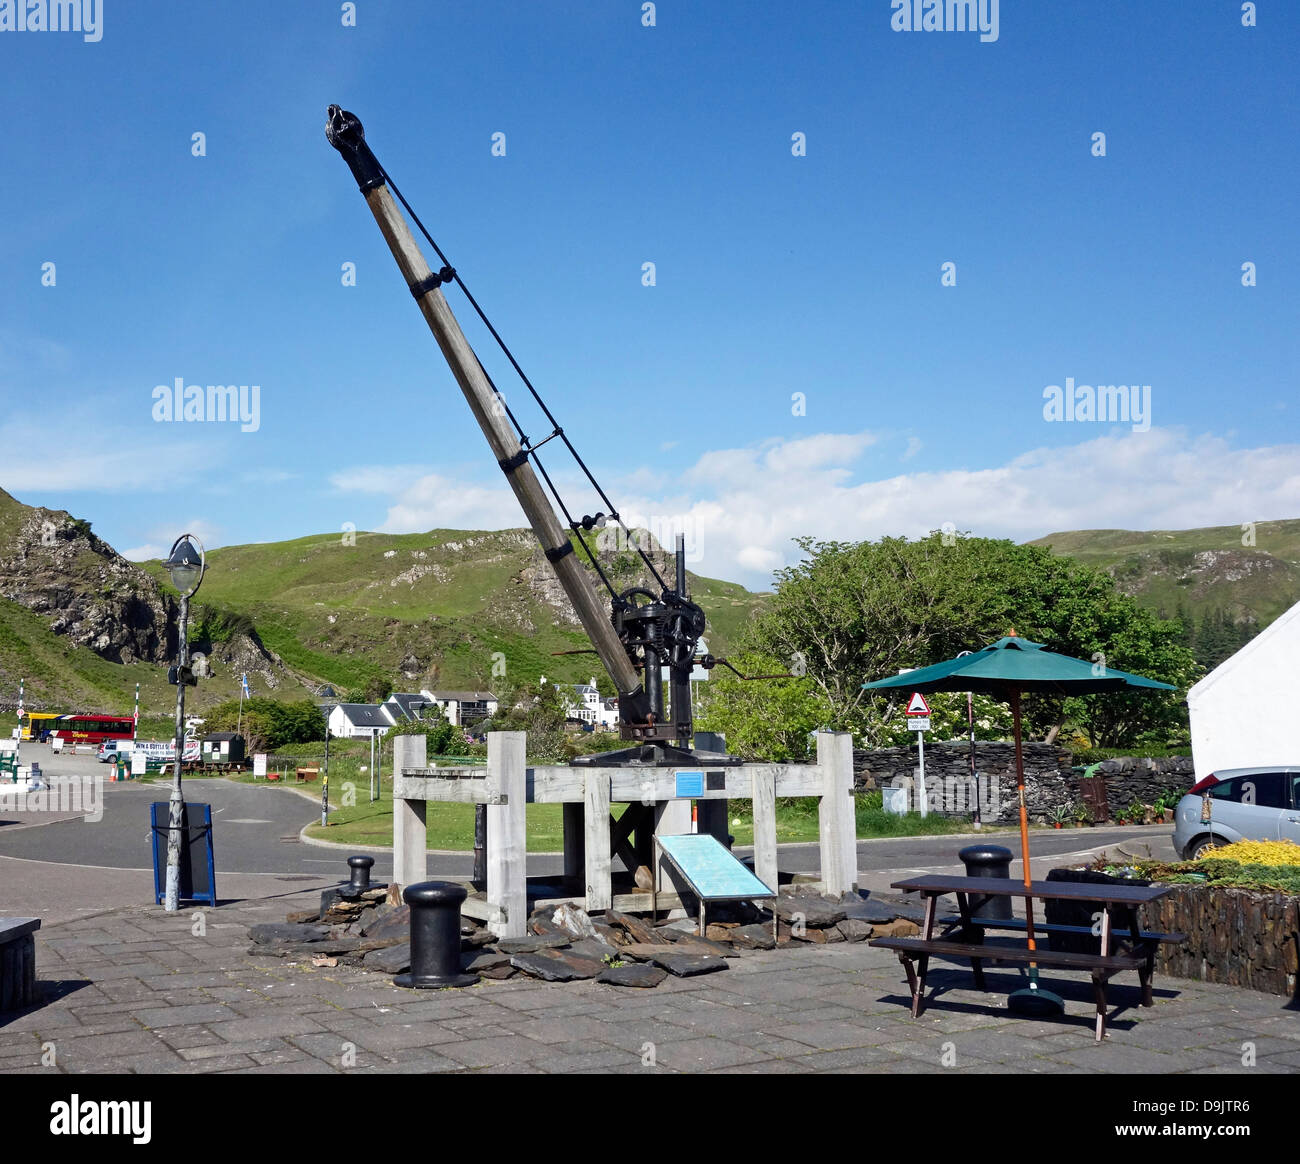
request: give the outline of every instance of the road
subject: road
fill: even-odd
[[[169,785],[110,782],[110,766],[98,764],[92,756],[54,757],[40,747],[33,748],[47,775],[79,777],[86,794],[80,804],[41,813],[12,812],[0,798],[0,914],[33,911],[49,916],[49,902],[81,897],[79,904],[66,903],[72,917],[96,904],[103,909],[123,902],[117,899],[148,900],[152,889],[148,804],[168,797]],[[243,896],[266,895],[335,882],[346,876],[346,850],[301,843],[299,829],[318,816],[318,801],[293,789],[206,778],[186,781],[187,800],[212,804],[218,890]],[[897,878],[928,872],[962,872],[957,850],[976,841],[999,844],[1019,853],[1019,835],[1013,830],[986,831],[973,835],[860,840],[857,847],[862,886],[880,892]],[[1057,864],[1081,861],[1101,849],[1124,844],[1130,853],[1174,860],[1170,827],[1035,830],[1031,836],[1032,872],[1039,878]],[[792,872],[814,872],[818,866],[817,844],[782,845],[781,869]],[[469,855],[431,853],[428,872],[435,877],[469,877],[472,862]],[[528,857],[530,875],[556,875],[562,870],[558,855],[537,854]],[[391,855],[378,850],[373,876],[382,883],[392,877]]]

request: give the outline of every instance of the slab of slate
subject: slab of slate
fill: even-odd
[[[631,943],[618,949],[617,956],[621,959],[642,962],[652,961],[656,955],[666,953],[676,948],[670,945],[661,943]]]
[[[248,933],[249,939],[256,944],[295,943],[318,941],[328,938],[330,931],[328,926],[316,924],[260,923],[250,927]]]
[[[679,953],[674,949],[656,955],[653,960],[654,964],[679,977],[693,976],[727,969],[727,963],[725,959],[703,954]]]
[[[369,923],[363,926],[362,935],[368,938],[408,937],[410,929],[410,907],[406,905],[395,907],[384,904],[376,908],[376,915]]]
[[[857,920],[865,923],[880,924],[886,923],[898,916],[893,905],[881,902],[863,900],[859,898],[855,901],[846,901],[841,903],[844,910],[846,919]]]
[[[407,971],[410,966],[410,943],[368,952],[361,961],[364,968],[394,975]]]
[[[653,965],[641,963],[633,963],[617,967],[608,967],[597,976],[596,982],[618,986],[637,988],[654,988],[667,977],[667,972],[661,968]]]
[[[919,923],[924,921],[924,906],[908,902],[885,899],[875,899],[882,907],[890,910],[894,919],[900,918]],[[873,920],[868,918],[862,920]]]
[[[801,896],[779,897],[773,904],[777,916],[784,921],[794,924],[797,915],[802,915],[803,924],[807,927],[817,929],[835,925],[846,917],[845,907],[841,904],[821,897]]]
[[[756,949],[763,950],[774,949],[776,942],[770,924],[760,924],[756,923],[739,927],[731,931],[731,940],[734,949]]]
[[[847,942],[860,942],[872,936],[873,930],[872,924],[856,918],[847,918],[837,924],[836,928]]]
[[[549,950],[511,954],[511,966],[529,975],[547,981],[567,981],[597,977],[606,967],[602,962],[569,954],[565,951]]]
[[[505,938],[494,942],[497,949],[506,954],[530,954],[538,951],[559,948],[569,945],[573,936],[566,933],[553,933],[555,934],[536,935],[519,938]]]
[[[462,966],[465,973],[480,973],[484,971],[510,965],[511,955],[490,951],[484,951],[462,958]]]
[[[564,952],[575,955],[600,961],[607,957],[617,957],[619,948],[611,945],[597,938],[574,939]]]
[[[734,956],[734,950],[729,946],[701,937],[696,934],[683,934],[674,945],[674,950],[678,952],[707,955],[718,957]]]
[[[655,927],[650,923],[640,918],[613,909],[605,910],[604,920],[606,924],[618,926],[625,930],[634,942],[643,943],[653,943],[665,940],[656,936]]]

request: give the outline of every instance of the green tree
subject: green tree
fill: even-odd
[[[775,667],[802,676],[802,684],[771,696],[784,719],[780,725],[761,725],[763,692],[745,693],[733,682],[721,682],[709,703],[709,724],[727,725],[753,748],[797,753],[793,740],[817,724],[855,732],[868,747],[890,742],[900,729],[902,700],[863,692],[861,683],[977,649],[1013,630],[1063,653],[1097,660],[1185,687],[1197,674],[1193,657],[1178,640],[1178,625],[1157,619],[1117,590],[1109,575],[1038,547],[936,532],[923,539],[884,538],[877,542],[845,543],[797,539],[807,559],[778,573],[773,601],[742,632],[738,653],[753,652],[762,671]],[[1073,701],[1038,696],[1025,700],[1029,733],[1054,737],[1073,715],[1092,739],[1125,742],[1181,719],[1181,693],[1117,698],[1122,706],[1108,711],[1102,697]],[[994,732],[1002,720],[991,711],[982,717]]]

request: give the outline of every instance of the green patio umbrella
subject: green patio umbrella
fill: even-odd
[[[980,650],[933,665],[862,685],[867,690],[905,689],[925,693],[951,691],[974,692],[1009,701],[1012,707],[1024,885],[1031,886],[1028,828],[1022,752],[1021,692],[1036,692],[1068,696],[1117,691],[1126,689],[1175,690],[1172,685],[1051,651],[1041,644],[1016,636],[1014,632]],[[1026,1011],[1063,1008],[1060,998],[1038,988],[1037,965],[1029,964],[1030,989],[1013,993],[1008,1005]],[[1036,950],[1032,899],[1026,899],[1028,950]]]

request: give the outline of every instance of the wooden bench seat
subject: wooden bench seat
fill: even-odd
[[[970,924],[972,928],[1026,931],[1027,924],[1024,918],[999,919],[972,917]],[[1036,919],[1034,923],[1035,933],[1061,933],[1098,936],[1094,927],[1041,922]],[[1139,941],[1161,943],[1183,943],[1187,935],[1179,933],[1165,933],[1143,930],[1138,933]],[[944,925],[957,926],[963,923],[959,915],[948,915],[938,920]],[[1131,941],[1131,935],[1126,931],[1118,929],[1112,933],[1116,940]]]

